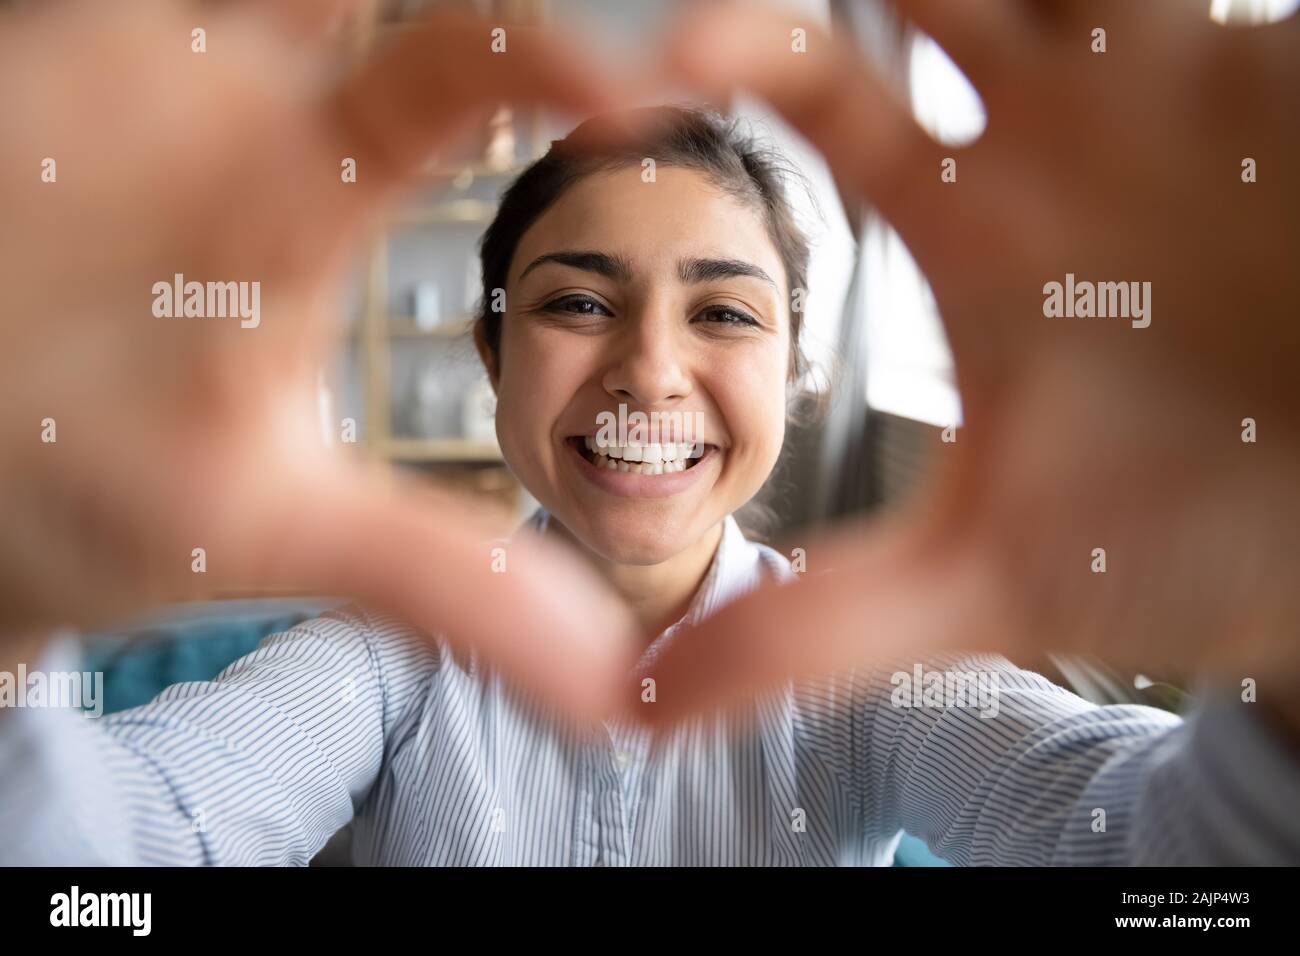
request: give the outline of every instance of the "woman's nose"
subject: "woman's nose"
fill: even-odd
[[[687,397],[692,391],[691,380],[682,350],[685,344],[671,322],[652,320],[633,320],[616,345],[617,351],[603,375],[602,384],[609,393],[627,404],[651,408],[673,403]]]

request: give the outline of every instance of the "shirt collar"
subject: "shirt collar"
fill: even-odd
[[[771,548],[749,541],[731,514],[724,519],[721,538],[709,568],[683,618],[656,637],[642,654],[634,671],[639,673],[649,669],[665,651],[676,635],[684,626],[697,624],[715,613],[726,604],[760,585],[767,574],[782,578],[789,568]],[[549,512],[540,506],[516,533],[544,533],[551,519]]]

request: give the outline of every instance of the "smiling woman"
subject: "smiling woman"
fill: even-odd
[[[552,551],[544,573],[531,573],[537,535],[563,539],[594,567],[649,638],[619,696],[626,710],[597,723],[574,724],[483,655],[454,653],[454,636],[359,608],[334,610],[273,635],[211,680],[180,683],[142,706],[94,721],[43,722],[34,730],[76,754],[66,779],[29,788],[41,802],[5,819],[42,819],[83,792],[109,796],[77,803],[81,833],[104,835],[94,858],[128,863],[304,863],[350,823],[352,861],[363,864],[780,865],[889,864],[905,829],[957,863],[1117,862],[1142,859],[1124,839],[1127,820],[1140,833],[1160,792],[1145,780],[1181,726],[1174,716],[1138,707],[1097,708],[994,655],[932,657],[769,686],[734,707],[663,727],[655,718],[690,699],[700,676],[743,666],[711,659],[697,628],[750,590],[797,576],[784,555],[746,538],[733,515],[767,482],[784,442],[788,395],[801,370],[799,297],[808,254],[781,192],[777,163],[711,114],[670,108],[640,113],[630,136],[625,118],[586,122],[513,184],[483,244],[485,303],[505,299],[505,311],[479,314],[475,339],[498,397],[497,430],[505,460],[543,507],[529,525],[490,554],[538,596],[568,602],[589,618],[594,645],[617,640],[587,596],[558,591]],[[985,694],[976,709],[939,694],[894,701],[898,677],[924,673],[949,686],[977,674]],[[690,439],[600,433],[602,421],[677,414],[699,424]],[[540,667],[572,668],[555,637],[511,621]],[[484,619],[519,614],[518,594],[471,596]],[[685,644],[703,656],[694,675],[663,667]],[[1102,806],[1111,817],[1113,837],[1099,836],[1079,807]],[[441,552],[438,574],[489,555]],[[784,636],[807,647],[818,631],[799,626]]]
[[[785,193],[787,182],[799,175],[732,121],[699,109],[664,106],[599,117],[584,122],[521,175],[507,191],[482,243],[484,293],[474,335],[497,396],[497,431],[506,461],[554,520],[550,526],[593,559],[656,632],[683,614],[716,552],[725,518],[751,501],[769,479],[780,453],[791,392],[807,368],[799,342],[809,249]],[[696,425],[691,435],[621,435],[619,440],[600,442],[602,420],[686,419]]]
[[[742,87],[761,95],[822,150],[845,190],[868,197],[916,253],[946,324],[968,414],[960,440],[946,445],[932,508],[847,526],[786,556],[747,538],[733,515],[767,483],[786,438],[787,398],[800,373],[808,253],[784,196],[781,163],[716,115],[671,107],[618,115],[631,65],[604,68],[598,39],[511,28],[509,57],[492,52],[497,26],[450,12],[398,37],[351,73],[270,22],[269,3],[211,5],[207,52],[189,52],[190,5],[63,2],[0,21],[0,188],[4,346],[0,487],[0,678],[32,653],[27,634],[194,592],[193,550],[275,585],[298,579],[361,602],[288,625],[211,678],[177,682],[143,705],[90,720],[53,706],[0,707],[0,864],[305,864],[347,826],[353,863],[380,865],[885,865],[908,831],[949,862],[978,865],[1292,863],[1300,858],[1300,781],[1290,732],[1300,725],[1295,493],[1300,462],[1296,242],[1300,39],[1295,22],[1252,31],[1221,30],[1187,4],[898,2],[970,74],[988,105],[989,131],[960,154],[962,186],[940,179],[944,154],[851,43],[757,4],[692,4],[661,50],[668,80],[716,101]],[[363,235],[472,116],[505,101],[593,116],[514,182],[482,246],[486,296],[475,337],[497,396],[501,452],[544,507],[512,537],[446,492],[401,496],[319,443],[310,401],[331,331],[320,307]],[[1188,719],[1140,705],[1096,706],[1005,659],[1050,648],[1165,668],[1181,661],[1217,679]],[[279,317],[250,336],[213,323],[148,317],[146,290],[184,276],[267,282]],[[1090,282],[1149,281],[1170,320],[1143,334],[1042,317],[1042,282],[1077,274]],[[624,412],[699,421],[691,438],[601,434],[601,421]],[[66,643],[42,635],[26,673],[74,673]],[[1100,5],[1112,43],[1103,58],[1088,49]],[[90,921],[74,890],[51,916]],[[339,181],[339,156],[357,156],[358,181]],[[52,152],[66,179],[43,181],[37,170]],[[1241,157],[1254,155],[1260,177],[1241,180]]]

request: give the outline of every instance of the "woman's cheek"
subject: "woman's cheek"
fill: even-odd
[[[557,427],[580,383],[581,368],[574,368],[573,356],[551,342],[531,340],[529,336],[521,336],[511,343],[514,348],[504,355],[497,399],[497,436],[507,463],[526,485],[532,481],[539,487],[555,478],[559,468]]]
[[[538,403],[528,401],[528,395],[521,389],[517,389],[513,379],[507,384],[504,377],[498,392],[496,415],[496,433],[506,463],[525,484],[536,479],[543,466],[542,444],[549,439],[550,431],[534,418],[538,411]]]
[[[736,455],[737,479],[752,496],[767,479],[779,458],[784,439],[786,416],[784,382],[774,389],[769,376],[762,376],[762,382],[754,381],[750,387],[734,392],[726,414],[727,425]]]
[[[785,429],[786,411],[785,402],[774,404],[767,411],[764,424],[764,437],[760,448],[761,463],[759,467],[758,484],[761,488],[775,467],[783,445]]]

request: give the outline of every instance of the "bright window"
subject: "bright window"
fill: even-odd
[[[867,402],[873,409],[942,426],[961,423],[961,404],[956,386],[952,357],[931,290],[898,234],[877,218],[867,225],[863,241],[864,301],[867,342]],[[909,85],[913,110],[918,122],[943,143],[964,144],[976,139],[985,126],[985,112],[977,94],[942,50],[928,38],[917,34],[910,44]]]

